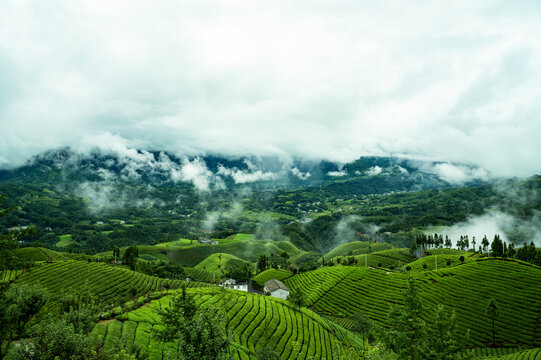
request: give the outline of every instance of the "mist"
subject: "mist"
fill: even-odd
[[[0,133],[0,167],[13,168],[45,150],[67,146],[115,147],[118,143],[149,151],[164,151],[189,159],[207,154],[293,157],[347,163],[363,155],[394,156],[478,167],[495,176],[528,176],[541,172],[538,157],[541,147],[537,134],[541,133],[540,109],[541,47],[539,39],[541,5],[535,2],[468,1],[398,2],[391,7],[382,3],[361,1],[318,2],[306,7],[303,3],[254,1],[249,4],[234,2],[145,1],[107,3],[77,0],[50,3],[5,1],[0,12]],[[191,181],[202,189],[213,187],[213,179],[193,162],[175,176]],[[456,184],[485,174],[439,166],[434,170]],[[239,182],[272,175],[261,173],[230,173]]]
[[[478,247],[481,240],[485,235],[491,243],[495,235],[500,235],[501,240],[520,246],[527,242],[528,246],[532,240],[537,247],[541,246],[541,212],[537,211],[530,217],[526,219],[520,219],[508,213],[497,210],[493,210],[479,216],[472,216],[463,222],[457,223],[449,227],[435,228],[425,232],[429,234],[437,233],[449,236],[454,246],[461,236],[468,235],[471,241],[474,236],[476,241]]]

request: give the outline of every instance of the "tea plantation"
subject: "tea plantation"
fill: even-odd
[[[194,295],[197,304],[204,308],[212,305],[225,311],[226,323],[232,342],[233,358],[238,359],[252,359],[255,351],[265,346],[279,354],[282,359],[340,359],[338,353],[345,351],[344,344],[359,345],[360,341],[356,335],[329,321],[310,310],[305,308],[299,310],[292,307],[288,302],[275,298],[229,290],[209,289],[191,289],[187,292]],[[171,296],[166,296],[160,299],[152,301],[149,305],[122,315],[117,320],[104,324],[98,324],[93,332],[105,339],[105,344],[120,341],[122,337],[135,342],[150,359],[161,359],[173,344],[161,344],[151,336],[152,328],[160,328],[161,319],[157,311],[168,306]]]
[[[411,274],[419,288],[425,310],[421,317],[430,322],[437,304],[442,304],[456,311],[458,320],[457,325],[461,333],[465,333],[468,328],[471,332],[469,346],[486,346],[491,340],[491,322],[485,312],[486,305],[490,298],[494,298],[499,302],[500,314],[496,319],[496,341],[507,347],[514,347],[525,345],[532,347],[541,346],[541,331],[539,327],[541,311],[541,268],[517,261],[494,259],[482,260],[480,259],[456,266],[432,271],[415,271]],[[410,274],[389,272],[384,270],[346,266],[333,266],[297,275],[284,280],[291,289],[302,290],[306,295],[309,308],[348,328],[352,325],[351,316],[359,310],[381,325],[387,327],[390,304],[402,305],[402,291]]]

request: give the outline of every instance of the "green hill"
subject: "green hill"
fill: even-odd
[[[366,241],[354,241],[339,245],[327,253],[324,257],[326,261],[339,256],[349,256],[361,254],[369,254],[369,253],[387,249],[393,247],[389,244],[385,243],[378,243]]]
[[[282,359],[304,359],[309,357],[315,359],[340,359],[336,352],[336,348],[344,349],[343,343],[361,345],[358,337],[341,327],[325,319],[308,309],[295,310],[289,303],[280,299],[237,291],[210,289],[191,289],[187,292],[194,294],[196,303],[205,308],[211,304],[226,311],[226,322],[231,335],[233,355],[233,359],[250,359],[254,357],[254,351],[261,348],[263,344],[278,353]],[[122,315],[116,320],[104,325],[97,325],[93,332],[105,338],[105,344],[119,341],[123,335],[133,340],[148,354],[150,359],[163,359],[165,350],[173,344],[161,344],[149,336],[154,327],[159,327],[161,320],[158,314],[159,309],[168,306],[171,296],[167,296],[153,301],[147,306]]]
[[[486,303],[492,297],[497,300],[500,308],[500,315],[496,320],[496,339],[504,342],[503,346],[514,347],[523,344],[534,347],[541,345],[541,341],[539,325],[541,310],[541,268],[522,262],[498,259],[480,259],[456,266],[432,271],[412,272],[425,307],[423,317],[429,322],[437,305],[442,304],[456,311],[458,328],[464,333],[467,328],[471,330],[470,346],[482,346],[491,341],[491,323],[485,312]],[[313,310],[347,327],[351,326],[350,316],[360,310],[381,325],[386,326],[388,321],[389,304],[402,305],[402,291],[410,274],[396,273],[375,269],[346,266],[334,266],[296,275],[286,280],[287,286],[293,289],[301,289],[308,297],[307,305]]]
[[[64,294],[87,287],[94,295],[98,296],[102,304],[121,303],[127,300],[129,291],[133,286],[137,291],[137,297],[153,292],[160,291],[167,282],[172,289],[177,288],[185,281],[163,279],[131,271],[127,269],[108,265],[109,264],[81,261],[74,261],[70,260],[44,264],[31,268],[15,280],[15,284],[39,284],[47,290],[50,298],[49,306],[55,308]],[[202,283],[188,282],[188,286],[193,287],[211,285]]]
[[[71,260],[85,260],[92,257],[87,255],[53,251],[49,249],[40,247],[26,247],[17,249],[15,253],[21,260],[33,262],[46,261]]]
[[[221,276],[224,272],[228,264],[236,265],[247,264],[251,265],[252,264],[233,255],[222,253],[216,253],[209,256],[194,267],[195,270],[204,270],[208,272],[216,274],[217,276]]]
[[[259,285],[263,286],[265,282],[271,279],[274,279],[283,280],[292,276],[293,276],[293,273],[287,270],[279,269],[269,269],[260,273],[253,278],[253,280],[257,282]]]
[[[404,269],[409,266],[413,270],[432,270],[444,268],[458,265],[475,260],[476,259],[471,256],[475,253],[469,252],[464,252],[463,255],[437,255],[425,256],[421,258],[403,266]],[[463,257],[463,261],[460,261],[461,257]]]
[[[517,352],[510,354],[498,356],[483,357],[482,359],[491,360],[541,360],[541,348],[537,348],[535,349],[525,350]]]
[[[409,249],[401,248],[395,248],[393,249],[388,249],[359,255],[349,256],[340,256],[330,259],[335,265],[340,263],[345,264],[353,257],[355,263],[360,266],[369,267],[373,267],[396,268],[413,261],[417,258],[409,253]]]
[[[179,246],[170,245],[166,246],[159,245],[153,246],[139,246],[139,255],[147,260],[168,260],[177,264],[181,264],[185,266],[193,267],[213,254],[223,253],[232,255],[240,259],[250,262],[256,262],[260,255],[265,255],[277,262],[281,262],[279,254],[285,251],[291,256],[302,254],[304,252],[288,241],[255,240],[252,235],[242,234],[237,234],[236,236],[218,240],[218,244],[197,244],[190,246],[183,245]],[[105,253],[106,255],[111,253]]]

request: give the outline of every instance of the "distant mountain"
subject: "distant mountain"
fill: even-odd
[[[458,183],[441,176],[437,170],[437,164],[390,157],[364,157],[347,164],[339,164],[326,161],[308,161],[301,159],[285,160],[275,157],[262,157],[248,156],[235,158],[212,155],[192,157],[180,157],[170,153],[132,149],[117,153],[95,150],[86,154],[78,153],[68,148],[47,151],[32,158],[24,166],[9,170],[0,170],[0,182],[54,186],[69,190],[75,188],[82,182],[121,184],[149,184],[153,186],[191,186],[200,190],[219,190],[249,187],[260,190],[273,190],[321,186],[338,195],[382,193],[397,191],[406,191],[463,185],[475,185],[483,182],[479,178],[470,178]]]

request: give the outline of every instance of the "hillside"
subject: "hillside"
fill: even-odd
[[[260,349],[263,345],[277,352],[282,359],[340,359],[336,347],[345,350],[343,343],[358,344],[360,340],[350,332],[326,320],[310,310],[306,309],[296,310],[287,302],[279,299],[230,290],[198,289],[190,289],[189,293],[194,295],[197,303],[204,308],[211,304],[226,312],[227,327],[231,333],[232,347],[234,359],[248,359],[253,358],[255,350]],[[105,338],[105,343],[119,341],[122,336],[126,336],[148,353],[150,359],[162,359],[166,350],[171,344],[162,345],[150,336],[153,328],[160,326],[161,320],[157,311],[169,305],[170,295],[158,300],[154,300],[147,306],[122,315],[117,320],[104,325],[97,325],[93,332]]]
[[[167,286],[174,289],[179,287],[186,281],[163,279],[131,271],[127,269],[102,263],[69,260],[67,261],[56,261],[52,263],[46,263],[30,268],[27,272],[20,274],[13,283],[18,285],[31,284],[38,284],[45,288],[49,296],[48,309],[57,309],[60,300],[64,295],[83,289],[88,289],[93,295],[97,296],[101,304],[121,304],[128,301],[130,289],[136,288],[136,298],[154,292],[161,291]],[[191,287],[207,286],[211,284],[192,282],[186,284]]]
[[[171,243],[159,244],[155,246],[140,246],[139,251],[140,255],[148,260],[155,259],[167,260],[179,264],[191,267],[195,267],[210,256],[214,254],[224,253],[249,262],[256,262],[260,255],[267,255],[272,261],[281,262],[279,254],[285,251],[291,256],[301,255],[304,252],[288,241],[280,241],[260,240],[254,239],[253,235],[244,236],[248,234],[239,234],[223,239],[212,239],[218,241],[218,244],[200,244],[194,241],[194,245],[186,245],[178,246]]]
[[[539,323],[541,311],[541,268],[524,263],[494,259],[480,260],[438,270],[413,272],[414,279],[420,290],[420,295],[426,308],[422,317],[429,321],[437,304],[442,304],[456,311],[459,320],[457,324],[463,334],[469,328],[471,332],[470,346],[485,346],[490,340],[490,321],[484,311],[489,298],[496,298],[502,314],[496,319],[497,337],[507,347],[515,347],[522,344],[533,347],[541,345]],[[387,325],[390,304],[401,305],[402,299],[401,292],[406,286],[406,279],[411,275],[403,273],[390,273],[382,270],[347,266],[334,266],[296,275],[285,280],[289,288],[302,290],[307,296],[309,308],[346,327],[351,327],[350,317],[359,310],[383,326]]]

